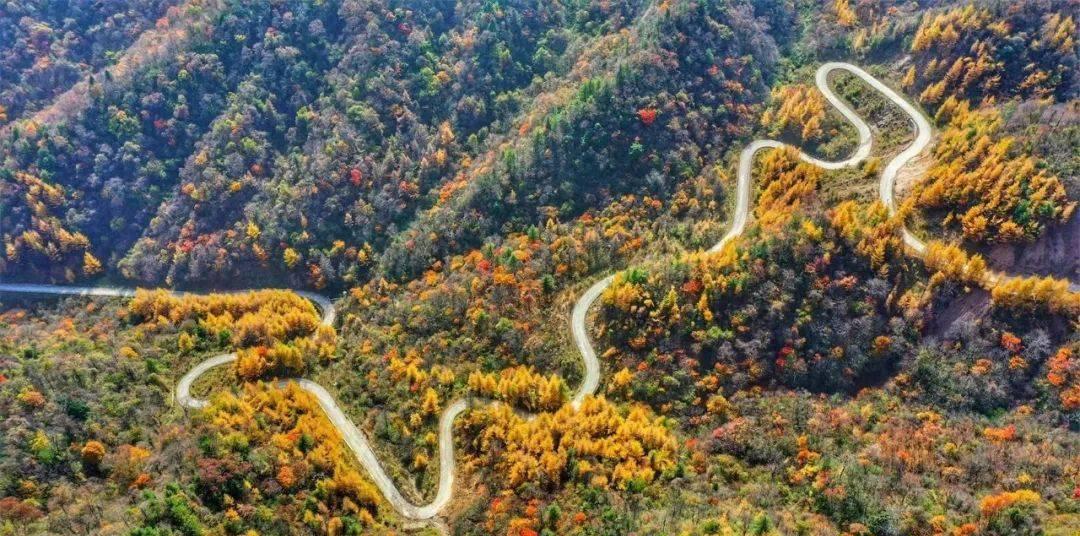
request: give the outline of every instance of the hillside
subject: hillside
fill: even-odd
[[[1080,247],[1076,211],[1080,193],[1079,0],[968,1],[828,0],[274,0],[182,0],[99,2],[36,0],[0,6],[0,431],[0,535],[77,533],[117,535],[446,534],[1066,535],[1080,528]]]

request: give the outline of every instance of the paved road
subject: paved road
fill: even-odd
[[[828,83],[828,75],[835,71],[847,71],[857,76],[905,110],[914,121],[918,132],[915,142],[890,162],[881,178],[881,196],[891,211],[895,211],[892,185],[900,168],[926,147],[931,137],[931,126],[919,112],[891,89],[858,67],[847,63],[831,62],[822,65],[815,73],[815,85],[824,95],[829,103],[857,128],[858,147],[852,156],[845,160],[833,162],[820,160],[799,150],[799,158],[804,161],[831,170],[855,166],[869,157],[872,146],[872,133],[867,123],[833,92]],[[720,250],[732,239],[740,235],[744,230],[749,218],[752,193],[752,175],[754,159],[758,152],[768,149],[783,148],[787,144],[774,140],[763,139],[754,141],[741,151],[738,164],[736,206],[729,231],[708,251],[715,252]],[[910,234],[905,228],[905,242]]]
[[[441,414],[438,433],[440,473],[436,498],[426,505],[415,505],[405,498],[378,460],[367,438],[347,416],[325,388],[307,379],[293,379],[301,388],[311,393],[386,499],[404,517],[411,520],[431,520],[435,527],[445,531],[445,526],[433,520],[452,499],[455,463],[453,443],[453,424],[455,419],[468,408],[466,401],[461,399],[452,402]],[[919,111],[896,92],[858,67],[845,63],[832,62],[822,65],[816,73],[815,80],[818,88],[835,108],[856,127],[860,144],[849,159],[833,162],[820,160],[800,151],[799,159],[829,169],[838,169],[857,165],[870,155],[872,136],[869,126],[831,90],[826,79],[831,72],[842,70],[857,76],[906,112],[917,131],[914,141],[887,164],[880,177],[879,196],[892,213],[896,212],[894,189],[897,172],[930,144],[932,133],[930,123]],[[579,407],[584,399],[597,391],[600,378],[600,365],[587,332],[587,316],[591,307],[613,281],[614,276],[607,276],[591,286],[576,302],[571,315],[571,335],[584,363],[585,372],[582,384],[571,399],[573,407]],[[738,167],[736,208],[729,231],[708,251],[718,251],[744,231],[749,218],[751,199],[751,174],[755,155],[762,150],[784,147],[783,143],[773,140],[755,140],[741,152]],[[83,287],[25,284],[0,284],[0,292],[98,296],[128,298],[134,295],[135,289],[111,287]],[[177,383],[175,398],[180,405],[195,409],[204,408],[208,402],[191,396],[190,389],[194,382],[209,370],[233,362],[237,357],[231,353],[213,357],[196,365]],[[336,319],[336,310],[330,298],[305,291],[296,292],[316,304],[322,315],[322,325],[333,325]],[[914,254],[921,255],[926,251],[926,244],[905,228],[903,232],[905,244]]]
[[[599,386],[600,372],[600,365],[593,347],[588,336],[586,324],[588,311],[598,298],[610,285],[615,276],[611,275],[593,284],[576,302],[572,312],[571,321],[571,333],[576,346],[584,361],[585,374],[581,385],[571,402],[575,409],[579,408],[581,404],[586,397],[595,393]]]
[[[17,293],[84,296],[105,297],[116,297],[129,298],[135,295],[136,289],[131,288],[97,287],[65,286],[41,284],[8,284],[0,283],[0,292]]]
[[[434,518],[452,498],[455,462],[453,444],[453,422],[467,407],[465,399],[452,402],[443,412],[440,418],[438,439],[439,443],[440,479],[435,499],[427,505],[414,505],[405,498],[380,463],[367,438],[347,416],[328,391],[320,385],[307,379],[292,379],[281,382],[282,385],[291,381],[312,395],[386,499],[404,517],[411,520],[428,520]],[[37,294],[127,298],[134,297],[138,289],[118,287],[88,287],[33,284],[0,284],[0,292]],[[174,399],[182,406],[193,409],[202,409],[208,405],[208,401],[194,397],[191,393],[192,385],[209,370],[234,362],[237,354],[229,353],[212,357],[197,364],[180,379],[175,389]],[[321,325],[333,325],[337,315],[333,301],[325,296],[305,291],[294,291],[299,295],[313,302],[321,312]],[[591,382],[594,386],[598,383],[599,365],[595,363],[590,367],[595,377]],[[177,296],[198,294],[184,291],[170,291]],[[446,528],[436,522],[435,527],[441,531]],[[240,290],[228,292],[247,292]]]

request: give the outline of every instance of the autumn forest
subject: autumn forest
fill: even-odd
[[[1080,526],[1080,0],[0,0],[0,536],[87,534],[115,536],[405,535],[1074,536]]]

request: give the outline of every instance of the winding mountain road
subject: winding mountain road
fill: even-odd
[[[291,379],[304,390],[311,393],[386,499],[402,516],[410,520],[429,521],[442,529],[436,518],[453,496],[454,469],[453,422],[468,406],[464,398],[453,401],[442,413],[439,423],[439,482],[435,498],[427,505],[415,505],[405,498],[380,463],[365,435],[352,422],[325,388],[307,379]],[[847,63],[832,62],[823,65],[816,71],[815,82],[830,104],[857,128],[859,146],[849,159],[833,162],[821,160],[800,151],[799,159],[830,170],[856,166],[870,155],[873,135],[867,123],[833,92],[828,84],[828,75],[835,71],[845,71],[855,75],[899,107],[910,117],[915,129],[915,139],[909,146],[891,159],[881,174],[879,186],[880,199],[892,213],[897,212],[893,189],[898,171],[927,147],[932,137],[932,129],[928,119],[896,92],[860,68]],[[600,365],[587,332],[587,318],[590,308],[614,280],[614,276],[607,276],[594,284],[577,300],[571,315],[571,335],[584,363],[585,377],[570,402],[575,409],[599,388]],[[736,205],[730,229],[710,251],[718,251],[744,231],[749,218],[751,202],[751,179],[754,157],[761,150],[786,147],[783,143],[773,140],[755,140],[741,152],[738,165]],[[135,289],[110,287],[79,287],[27,284],[0,284],[0,292],[98,296],[127,298],[135,295]],[[232,353],[216,356],[199,363],[179,380],[174,397],[181,406],[194,409],[204,408],[208,403],[191,395],[191,387],[198,378],[211,369],[233,362],[237,357]],[[334,325],[337,312],[331,299],[314,293],[296,292],[316,304],[322,313],[322,325]],[[921,256],[926,252],[926,244],[905,228],[903,234],[905,244],[912,253]]]
[[[799,158],[808,163],[830,170],[857,166],[869,156],[872,148],[872,135],[870,127],[859,115],[834,93],[828,83],[828,75],[835,71],[846,71],[858,77],[898,106],[911,118],[916,130],[915,140],[903,151],[893,158],[882,173],[879,184],[879,196],[891,212],[895,213],[894,185],[898,171],[913,158],[923,151],[932,139],[932,128],[928,120],[914,107],[892,89],[862,69],[848,63],[828,62],[819,67],[815,74],[815,84],[831,105],[856,127],[858,138],[858,145],[853,155],[842,161],[824,161],[799,151]],[[738,166],[736,207],[729,230],[721,240],[708,251],[713,252],[719,251],[732,239],[742,234],[748,221],[751,202],[751,186],[754,157],[759,151],[787,147],[784,143],[774,140],[763,139],[753,141],[740,154]],[[925,251],[925,244],[905,228],[903,232],[905,243],[915,252],[921,254]]]

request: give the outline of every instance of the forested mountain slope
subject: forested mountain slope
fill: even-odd
[[[16,203],[6,213],[7,272],[37,270],[47,277],[63,280],[96,270],[86,253],[129,278],[149,282],[216,282],[254,267],[316,286],[363,280],[387,243],[429,242],[429,218],[454,219],[454,227],[438,231],[452,237],[473,226],[471,244],[488,234],[511,215],[463,213],[471,200],[497,194],[489,184],[529,180],[520,173],[540,174],[551,185],[522,193],[520,219],[534,224],[539,206],[553,206],[572,216],[598,188],[629,189],[669,173],[687,178],[701,168],[702,152],[718,150],[718,134],[705,134],[707,122],[734,125],[709,131],[729,136],[771,69],[776,53],[747,8],[680,6],[660,13],[621,3],[584,11],[553,4],[375,4],[327,2],[298,12],[287,3],[257,7],[237,3],[186,50],[123,87],[106,87],[82,115],[63,125],[16,125],[6,144],[6,181]],[[382,265],[387,274],[403,270],[393,250]],[[411,264],[434,261],[423,245]],[[416,209],[428,212],[414,224]],[[565,180],[589,174],[591,181]],[[396,231],[416,226],[406,237]]]
[[[179,16],[176,0],[148,0],[125,2],[93,2],[88,0],[64,2],[29,0],[17,2],[8,2],[0,8],[0,39],[5,45],[0,61],[0,123],[19,117],[47,105],[51,99],[78,81],[113,61],[149,29],[166,26],[171,18]]]
[[[1065,535],[1080,532],[1080,309],[1077,217],[1080,123],[1078,0],[967,1],[831,0],[219,0],[100,2],[39,0],[0,4],[0,281],[188,289],[210,294],[139,293],[133,299],[0,294],[0,535],[82,533],[135,536],[293,534],[551,534]],[[466,407],[451,424],[453,493],[434,518],[415,524],[385,495],[312,391],[280,380],[313,381],[360,432],[404,501],[421,506],[437,499],[444,412],[456,402]],[[915,107],[911,113],[851,72],[835,71],[823,80],[870,127],[869,157],[827,170],[798,154],[843,161],[860,148],[859,130],[829,102],[814,74],[830,60],[856,64]],[[601,364],[598,392],[572,405],[586,372],[569,317],[588,287],[610,277],[582,324]],[[750,202],[745,229],[711,252],[737,214],[740,153],[766,137],[794,147],[762,150],[750,162]],[[883,172],[914,139],[913,112],[930,122],[930,143],[899,170],[893,208],[881,190]],[[207,400],[204,408],[176,400],[184,375],[215,358],[224,364],[197,376],[184,400]],[[905,229],[927,244],[921,254],[905,243]],[[284,287],[326,295],[312,303]]]

